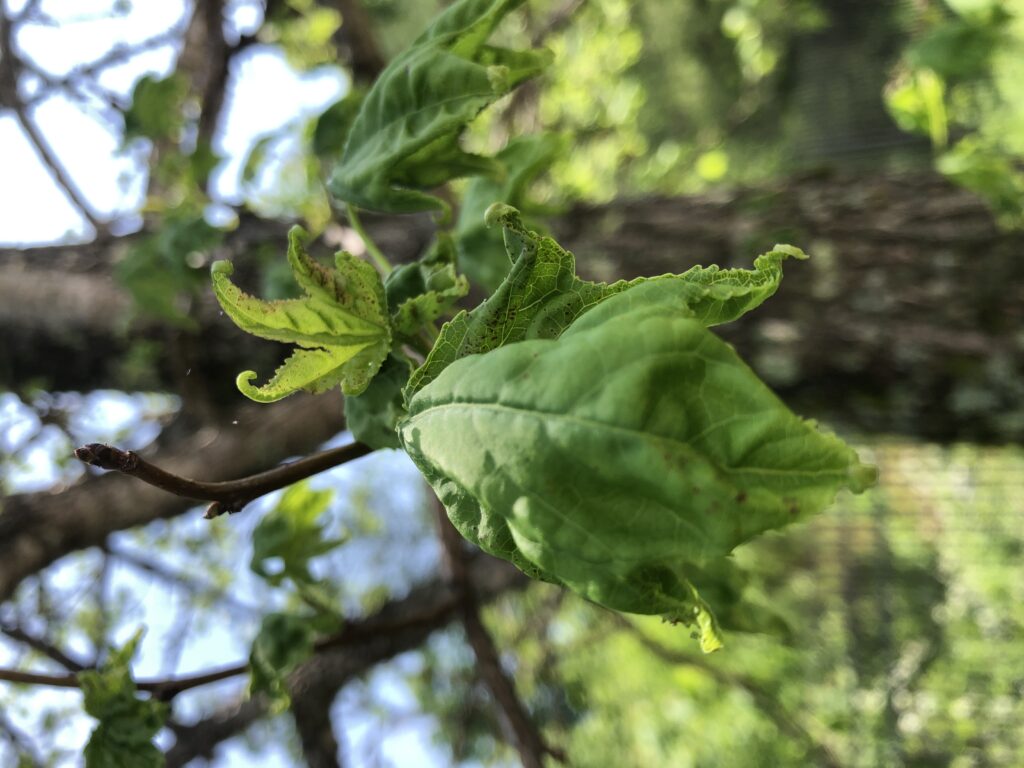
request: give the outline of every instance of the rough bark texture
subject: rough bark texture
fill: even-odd
[[[749,266],[754,256],[777,242],[791,242],[812,253],[811,262],[789,265],[780,295],[723,333],[794,408],[865,431],[898,433],[933,440],[1008,441],[1024,437],[1024,343],[1019,332],[1024,314],[1024,233],[1000,231],[983,202],[932,174],[897,177],[819,175],[792,180],[775,188],[705,197],[627,201],[573,209],[552,223],[560,239],[577,254],[580,272],[604,278],[679,271],[697,263]],[[14,388],[34,378],[57,390],[123,386],[197,390],[214,403],[232,402],[234,374],[248,367],[268,374],[283,355],[283,347],[247,337],[223,318],[209,294],[195,300],[199,332],[174,331],[133,314],[129,299],[109,276],[108,265],[124,254],[129,242],[0,252],[0,380]],[[257,248],[270,246],[283,254],[287,224],[246,218],[211,258],[234,258],[242,281],[256,290]],[[431,222],[418,216],[369,221],[373,235],[399,262],[414,258],[430,238]],[[139,337],[155,341],[161,353],[140,381],[126,375],[129,348]]]
[[[781,291],[754,313],[720,331],[791,405],[801,411],[869,433],[897,433],[930,440],[1013,441],[1024,436],[1024,287],[1024,233],[1000,231],[982,201],[934,176],[848,178],[823,175],[798,180],[771,190],[744,192],[720,199],[640,201],[577,212],[563,220],[559,233],[577,252],[581,271],[610,275],[675,271],[694,262],[748,266],[753,256],[777,242],[792,242],[812,254],[809,262],[788,264]]]

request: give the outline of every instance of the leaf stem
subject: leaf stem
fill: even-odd
[[[393,270],[393,266],[366,231],[357,213],[356,207],[349,203],[346,207],[347,216],[352,227],[361,238],[366,246],[368,253],[376,264],[385,277]]]
[[[105,444],[93,443],[76,449],[75,456],[85,463],[107,470],[115,470],[135,477],[149,484],[182,497],[212,502],[206,512],[205,517],[211,519],[225,513],[237,512],[254,499],[331,468],[366,455],[374,450],[363,443],[353,443],[326,451],[238,480],[215,482],[198,481],[178,476],[146,461],[132,451],[125,451]]]

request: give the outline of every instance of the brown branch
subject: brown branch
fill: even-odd
[[[10,107],[30,142],[58,185],[72,203],[93,227],[99,236],[105,233],[105,227],[84,197],[41,132],[21,100],[17,84],[18,73],[21,67],[20,59],[15,52],[13,46],[13,24],[0,7],[0,65],[3,69],[0,105]]]
[[[257,498],[329,469],[369,454],[373,449],[362,443],[353,443],[319,453],[291,463],[287,463],[258,474],[232,481],[207,482],[188,479],[166,471],[148,462],[133,452],[94,442],[74,450],[76,457],[85,463],[106,470],[114,470],[134,477],[146,483],[181,497],[212,502],[205,515],[208,520],[225,513],[238,512],[247,504]]]
[[[27,646],[33,650],[44,655],[73,673],[85,669],[88,665],[73,658],[44,638],[31,634],[18,625],[0,625],[0,633]]]
[[[114,532],[177,516],[191,509],[195,504],[116,472],[101,476],[92,476],[58,493],[13,494],[4,499],[0,523],[0,600],[7,600],[21,582],[59,558],[76,551],[101,545]],[[201,474],[207,467],[217,467],[227,476],[245,476],[293,456],[311,452],[344,429],[340,393],[315,396],[295,396],[273,408],[245,403],[197,431],[175,422],[162,432],[154,457],[165,468],[185,477]],[[261,439],[262,435],[272,435],[274,439]]]
[[[220,605],[231,611],[251,616],[260,614],[260,609],[239,600],[224,588],[200,580],[193,574],[179,572],[158,560],[145,558],[134,552],[108,546],[108,550],[113,557],[139,570],[172,587],[181,589],[194,597],[208,596],[216,598]]]
[[[464,541],[449,519],[441,501],[435,498],[434,509],[445,560],[445,566],[453,586],[462,599],[462,621],[469,644],[475,655],[478,673],[497,703],[508,740],[517,751],[524,768],[543,768],[545,755],[565,763],[566,758],[563,752],[546,744],[517,693],[513,682],[502,667],[498,651],[491,636],[481,620],[478,603],[468,574]]]

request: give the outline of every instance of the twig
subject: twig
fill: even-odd
[[[106,227],[98,217],[75,184],[25,108],[19,103],[14,103],[13,110],[20,124],[31,142],[36,149],[42,161],[49,169],[55,180],[70,200],[95,230],[98,236],[102,236],[106,231]]]
[[[359,217],[355,206],[349,204],[346,208],[347,217],[354,231],[359,235],[367,249],[368,253],[374,261],[384,276],[389,275],[393,268],[390,262],[366,231],[363,226]]]
[[[204,517],[211,519],[225,513],[237,512],[254,499],[329,469],[369,454],[374,450],[363,443],[353,443],[325,451],[239,480],[214,482],[197,481],[178,476],[149,463],[132,451],[125,451],[105,444],[93,443],[76,449],[75,454],[78,459],[90,465],[131,475],[149,484],[182,497],[211,502]]]
[[[463,602],[462,620],[469,644],[474,653],[478,672],[497,703],[512,746],[517,750],[524,768],[543,768],[545,756],[550,756],[562,763],[566,762],[566,756],[562,751],[546,744],[517,693],[513,682],[502,667],[496,646],[480,617],[479,608],[467,575],[466,556],[462,538],[451,523],[441,502],[435,498],[435,513],[438,525],[438,532],[445,554],[445,564],[453,585],[461,594]]]
[[[113,547],[109,549],[111,555],[126,564],[138,569],[175,588],[179,588],[193,596],[209,596],[218,600],[229,610],[249,617],[260,614],[260,609],[239,600],[225,589],[202,581],[193,574],[180,572],[155,559],[150,559],[126,550]]]
[[[13,46],[13,24],[0,5],[0,80],[0,104],[11,109],[42,160],[68,198],[94,228],[98,236],[106,231],[104,227],[64,168],[59,159],[48,144],[21,100],[18,90],[18,76],[22,63]]]
[[[151,693],[156,698],[166,701],[184,691],[243,674],[248,671],[248,663],[241,663],[232,666],[184,677],[146,680],[140,680],[135,684],[138,690]],[[19,684],[66,688],[79,688],[78,674],[53,675],[10,669],[0,669],[0,681],[4,681]]]
[[[53,660],[71,672],[75,672],[85,669],[87,665],[69,656],[60,649],[44,638],[31,634],[18,625],[0,625],[0,632],[11,639],[21,643]]]
[[[37,752],[29,736],[22,731],[4,715],[0,712],[0,729],[14,748],[20,752],[22,757],[28,761],[28,765],[34,768],[40,768],[45,764],[43,759]],[[22,767],[23,762],[17,764]]]

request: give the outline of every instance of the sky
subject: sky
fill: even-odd
[[[238,56],[232,67],[225,116],[215,141],[215,150],[225,158],[214,174],[214,197],[233,206],[243,202],[245,190],[238,177],[248,152],[263,135],[289,135],[345,93],[348,84],[342,71],[331,67],[300,74],[272,47],[255,44]],[[123,146],[119,132],[90,109],[59,95],[38,102],[31,112],[75,184],[102,218],[117,218],[128,228],[136,225],[146,178],[139,172],[146,145]],[[244,659],[251,634],[238,628],[256,631],[253,617],[183,629],[175,624],[174,595],[156,581],[142,580],[134,569],[119,565],[108,575],[110,592],[124,596],[126,619],[115,634],[124,641],[142,624],[149,628],[134,672],[140,677],[165,675],[176,645],[183,645],[173,669],[178,675]],[[122,44],[146,40],[184,23],[185,5],[177,1],[122,3],[127,12],[110,19],[110,0],[44,0],[41,8],[62,23],[29,29],[15,41],[22,55],[58,77]],[[60,189],[13,117],[0,115],[0,246],[88,240],[92,230]],[[430,741],[432,724],[412,715],[401,726],[381,722],[384,715],[366,704],[385,702],[414,714],[416,702],[401,677],[419,662],[408,653],[347,688],[334,705],[335,720],[343,725],[349,765],[367,765],[377,752],[398,765],[441,765],[443,755]],[[415,520],[407,519],[418,487],[414,468],[397,453],[386,452],[316,478],[317,484],[349,490],[357,481],[371,484],[393,527],[362,547],[345,549],[347,571],[380,576],[379,561],[394,557],[394,535],[422,539]],[[76,414],[70,429],[86,441],[114,440],[127,447],[142,447],[157,435],[159,418],[178,407],[174,398],[144,393],[98,392],[55,396]],[[70,448],[56,430],[45,429],[31,440],[38,418],[13,395],[0,392],[0,440],[6,449],[19,448],[23,466],[13,468],[7,479],[11,490],[34,491],[73,481],[84,469],[61,459]],[[30,735],[45,708],[70,707],[56,742],[71,753],[61,765],[73,765],[93,722],[81,713],[77,692],[39,689],[30,696],[13,696],[21,705],[4,713]],[[100,84],[127,100],[142,75],[164,76],[172,70],[177,49],[164,44],[105,72]],[[98,558],[88,554],[67,559],[50,570],[46,583],[59,593],[74,590],[95,569]],[[410,541],[403,568],[395,569],[396,591],[433,571],[438,553]],[[242,539],[234,551],[244,551],[258,515],[272,506],[276,497],[267,497],[243,515],[225,518],[235,529],[225,536],[225,547]],[[260,22],[259,2],[229,1],[229,34],[244,34]],[[196,513],[155,527],[180,541],[206,536],[209,524]],[[261,584],[248,572],[248,553],[235,569],[232,593],[240,602],[258,604]],[[185,710],[198,714],[211,693],[243,690],[241,678],[181,698]],[[251,766],[252,756],[243,746],[233,745],[221,750],[219,766]],[[272,740],[261,747],[260,765],[291,766],[290,756]],[[166,566],[188,569],[188,548],[172,547],[159,554]],[[128,532],[114,536],[114,545],[130,551],[140,543]],[[0,665],[16,664],[15,647],[0,642]],[[354,602],[372,583],[346,583]],[[6,0],[7,11],[17,13],[26,0]],[[84,639],[71,636],[68,644],[87,649]],[[382,732],[390,735],[382,745],[374,743]],[[23,83],[30,97],[35,84]]]

